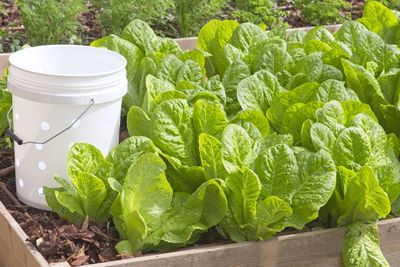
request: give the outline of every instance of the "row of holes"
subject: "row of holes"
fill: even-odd
[[[48,131],[50,128],[50,124],[48,122],[44,121],[40,124],[40,127],[43,132],[44,131]],[[73,128],[78,128],[80,124],[80,120],[79,120],[74,119],[70,122],[73,123]],[[20,119],[20,117],[18,113],[15,113],[15,119],[18,120]]]
[[[39,196],[44,196],[43,189],[43,187],[39,187],[41,188],[38,188],[37,193],[38,191]],[[24,181],[21,179],[20,178],[18,182],[20,187],[23,188],[24,186]]]
[[[50,124],[47,122],[45,121],[41,123],[40,127],[42,131],[48,131],[50,128]],[[41,161],[39,161],[38,164],[38,168],[41,170],[45,170],[47,166],[45,162]],[[73,119],[75,120],[72,120],[73,126],[71,127],[75,128],[78,128],[80,124],[80,120]],[[43,187],[39,187],[37,191],[39,195],[40,196],[44,196],[43,189]],[[41,144],[36,144],[35,147],[38,151],[43,150],[43,145]],[[18,182],[20,187],[23,188],[24,186],[24,181],[21,179],[20,178]],[[20,165],[20,161],[19,159],[15,159],[15,163],[18,168]],[[15,113],[15,119],[19,121],[20,117],[18,113]],[[72,147],[73,143],[71,143],[68,148],[70,149]]]

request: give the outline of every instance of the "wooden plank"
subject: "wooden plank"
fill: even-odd
[[[322,262],[324,267],[342,267],[341,258],[342,238],[346,230],[343,228],[335,228],[302,233],[285,235],[263,242],[248,242],[233,244],[206,246],[191,248],[169,253],[149,255],[125,260],[111,262],[91,265],[93,267],[105,267],[103,266],[126,267],[130,266],[139,267],[163,267],[198,266],[216,266],[220,267],[237,266],[277,266],[281,267],[300,266],[321,266]],[[400,266],[400,218],[387,220],[378,222],[382,251],[392,266]]]
[[[189,37],[187,38],[181,38],[175,39],[175,40],[181,48],[183,50],[190,50],[197,49],[197,37]]]
[[[345,229],[341,228],[336,228],[303,233],[286,235],[262,242],[249,242],[230,244],[203,246],[184,249],[175,252],[160,254],[148,255],[131,259],[91,265],[94,267],[115,266],[123,267],[132,266],[138,267],[199,266],[203,265],[208,266],[284,266],[320,266],[322,261],[326,267],[341,266],[340,256],[342,239]],[[25,241],[26,235],[0,202],[0,228],[2,233],[0,237],[0,261],[4,267],[24,266],[49,266],[45,260],[29,242]],[[397,218],[378,222],[382,251],[392,266],[400,266],[400,218]],[[67,262],[50,264],[52,266],[69,266]]]
[[[19,225],[14,219],[1,202],[0,203],[0,262],[2,267],[31,267],[50,266],[45,259],[29,241],[26,241],[28,237]]]
[[[2,77],[5,69],[8,65],[8,59],[10,54],[6,53],[2,53],[4,54],[0,54],[0,78]]]
[[[394,218],[396,219],[391,219],[378,222],[379,227],[380,241],[380,246],[386,258],[392,266],[400,266],[400,218]]]

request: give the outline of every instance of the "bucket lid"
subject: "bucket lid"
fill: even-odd
[[[96,103],[109,102],[120,98],[127,93],[127,83],[125,67],[127,63],[124,57],[112,51],[101,48],[87,46],[71,45],[48,45],[33,47],[21,50],[12,54],[9,59],[10,65],[8,79],[8,88],[13,94],[26,99],[38,102],[57,104],[86,104],[93,98]]]

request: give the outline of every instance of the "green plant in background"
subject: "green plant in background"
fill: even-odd
[[[7,79],[8,71],[7,68],[4,74],[0,80],[0,147],[7,146],[7,147],[11,147],[11,143],[8,137],[7,138],[4,134],[8,126],[8,113],[12,105],[12,98],[11,94],[7,89]]]
[[[391,9],[398,10],[400,9],[400,0],[379,0],[376,2],[379,2],[383,4]]]
[[[85,10],[85,6],[82,0],[37,0],[33,1],[27,0],[18,0],[17,2],[22,18],[23,24],[25,28],[29,44],[33,46],[47,44],[70,43],[76,36],[79,25],[78,16]]]
[[[93,3],[97,8],[101,10],[98,16],[98,20],[103,30],[103,34],[107,35],[112,33],[119,35],[125,27],[134,19],[140,19],[150,24],[156,23],[162,25],[162,21],[172,7],[172,0],[165,0],[161,1],[153,0],[94,0]]]
[[[182,37],[193,36],[197,33],[202,25],[206,22],[207,18],[215,14],[223,8],[227,4],[227,0],[199,0],[195,1],[189,0],[174,0],[176,21],[179,29],[180,34]]]
[[[8,30],[4,29],[0,29],[0,53],[7,52],[14,52],[21,49],[24,38],[23,34],[19,32],[14,33],[10,33]]]
[[[250,22],[256,24],[264,24],[268,26],[268,28],[272,28],[271,25],[282,24],[284,19],[287,15],[286,11],[277,10],[276,8],[277,4],[272,0],[251,0],[247,1],[243,0],[236,0],[236,10],[232,13],[233,17],[241,22]]]
[[[345,19],[341,13],[342,10],[346,8],[351,8],[352,6],[351,4],[343,0],[294,0],[295,7],[299,10],[305,21],[314,25],[329,24],[341,22]]]

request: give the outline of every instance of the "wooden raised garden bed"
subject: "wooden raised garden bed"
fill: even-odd
[[[179,250],[174,252],[159,254],[151,254],[135,258],[92,265],[94,267],[113,266],[124,267],[128,266],[143,267],[209,266],[217,266],[221,267],[236,266],[321,266],[321,262],[326,267],[341,267],[341,255],[342,239],[345,232],[345,228],[334,228],[307,232],[283,235],[264,242],[250,242],[201,246]],[[2,267],[7,267],[70,266],[67,262],[48,264],[44,258],[27,239],[28,237],[4,206],[0,202],[0,262]],[[400,266],[400,218],[396,218],[378,222],[380,238],[380,246],[386,258],[392,266]]]
[[[199,266],[316,266],[334,267],[341,266],[341,252],[343,236],[346,230],[342,228],[334,228],[332,229],[315,230],[306,232],[288,233],[263,242],[228,243],[191,247],[168,253],[156,254],[149,254],[134,258],[97,264],[91,266],[131,266],[146,267]],[[49,264],[28,239],[27,235],[0,201],[0,267],[71,266],[66,262]],[[381,248],[386,258],[392,266],[400,266],[400,218],[378,221]],[[191,49],[197,47],[197,38],[177,39],[183,49]],[[0,54],[0,72],[3,72],[8,60],[8,54]],[[326,28],[333,31],[337,30],[338,26],[334,25]]]

